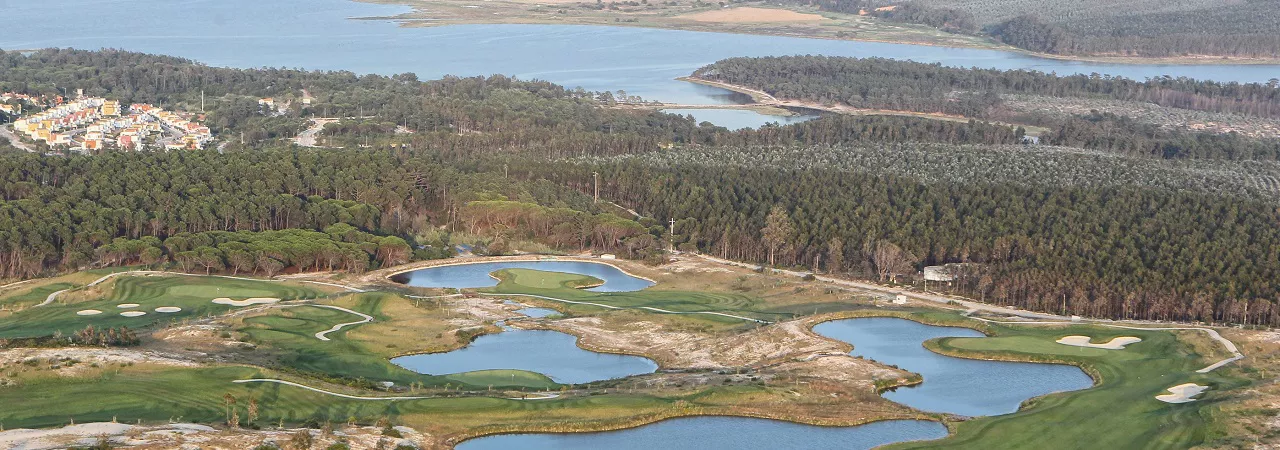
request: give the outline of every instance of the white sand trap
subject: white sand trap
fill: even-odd
[[[138,317],[146,315],[147,313],[143,311],[127,311],[120,313],[121,316],[126,317]]]
[[[182,311],[182,309],[178,307],[164,306],[166,307],[159,307],[155,308],[155,312],[162,313],[176,313]]]
[[[1187,383],[1175,386],[1166,389],[1173,394],[1156,395],[1155,398],[1161,401],[1169,403],[1185,403],[1195,401],[1192,397],[1198,395],[1209,388],[1207,386],[1203,386],[1193,383]]]
[[[212,300],[213,303],[240,307],[261,304],[273,304],[282,300],[278,298],[254,297],[256,298],[249,298],[242,300],[233,300],[229,298],[217,298]]]
[[[90,309],[86,309],[88,310],[82,310],[77,312],[76,314],[80,316],[90,316],[102,314],[102,311],[98,310]]]
[[[121,304],[117,305],[118,308],[125,309],[136,308],[140,306],[139,304],[133,303],[124,303],[126,304]]]
[[[1127,336],[1117,337],[1105,343],[1097,344],[1091,343],[1091,338],[1087,336],[1067,336],[1055,341],[1061,344],[1074,346],[1096,348],[1109,349],[1114,350],[1123,349],[1128,345],[1143,341],[1140,338]]]

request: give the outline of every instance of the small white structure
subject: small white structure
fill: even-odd
[[[601,256],[600,254],[600,259],[610,260],[614,260],[616,259],[616,255],[612,254],[602,254]]]
[[[927,281],[950,282],[954,280],[954,275],[952,275],[951,270],[946,266],[928,266],[923,269],[923,278]]]
[[[907,304],[907,296],[903,294],[897,294],[892,302],[893,304],[898,305],[903,305]]]

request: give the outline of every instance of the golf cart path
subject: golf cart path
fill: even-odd
[[[283,380],[273,379],[238,379],[231,382],[241,384],[248,383],[274,383],[292,386],[324,394],[339,397],[356,400],[377,401],[415,400],[433,398],[425,396],[406,396],[402,397],[398,396],[390,397],[364,397],[338,393]]]
[[[315,333],[315,337],[322,341],[331,341],[327,336],[330,333],[338,331],[347,326],[357,325],[371,322],[375,319],[369,315],[341,307],[329,305],[312,304],[308,306],[332,309],[348,313],[362,317],[362,320],[353,322],[342,323],[338,324],[327,330]]]
[[[673,311],[652,307],[640,306],[632,308],[628,308],[604,304],[589,302],[575,301],[533,294],[523,294],[503,293],[501,294],[490,294],[497,297],[506,296],[529,297],[565,303],[574,304],[586,305],[618,310],[625,309],[639,309],[666,314],[680,314],[689,315],[693,314],[714,315],[733,318],[748,321],[760,323],[772,323],[767,321],[724,313],[709,311],[695,311],[683,312]]]
[[[356,396],[338,393],[284,380],[272,379],[238,379],[231,382],[239,384],[252,383],[272,383],[286,385],[300,388],[327,395],[350,399],[368,401],[385,401],[416,400],[436,398],[429,396],[403,396],[381,397],[370,397]],[[539,393],[523,398],[504,398],[508,400],[529,401],[554,399],[559,397],[559,393]]]

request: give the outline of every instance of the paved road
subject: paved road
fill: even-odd
[[[0,137],[9,141],[12,146],[34,154],[37,151],[29,145],[21,141],[11,130],[11,125],[0,125]]]

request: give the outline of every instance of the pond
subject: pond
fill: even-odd
[[[490,274],[499,270],[515,268],[586,275],[602,280],[605,284],[585,290],[596,292],[624,292],[637,291],[653,285],[652,281],[632,276],[609,264],[579,261],[502,261],[492,262],[469,263],[431,267],[398,274],[392,277],[393,281],[416,287],[439,288],[479,288],[496,286],[499,281]]]
[[[643,357],[592,352],[578,347],[576,337],[561,332],[542,330],[525,330],[506,328],[503,332],[478,337],[466,347],[449,352],[413,355],[394,358],[390,362],[422,374],[443,375],[485,370],[508,369],[522,370],[544,374],[559,383],[580,384],[655,372],[659,366],[651,360]]]
[[[553,433],[497,435],[465,441],[455,447],[459,450],[496,450],[500,449],[549,450],[593,450],[598,449],[621,450],[665,450],[718,448],[729,449],[832,449],[849,450],[868,449],[895,442],[938,439],[947,436],[946,427],[936,422],[901,420],[876,422],[854,427],[822,427],[762,419],[734,417],[688,417],[668,420],[636,428],[608,432],[557,434]]]
[[[825,322],[812,328],[820,335],[850,343],[854,346],[852,354],[921,374],[925,380],[917,386],[900,388],[882,394],[887,399],[925,411],[949,413],[968,416],[1000,415],[1015,412],[1024,400],[1049,393],[1086,389],[1093,385],[1093,380],[1078,367],[1068,365],[971,360],[940,355],[923,347],[923,341],[941,337],[984,338],[982,333],[966,328],[933,326],[899,318],[860,318]]]
[[[560,312],[553,309],[545,308],[529,307],[531,308],[523,308],[516,310],[516,312],[532,318],[543,318],[561,314]]]

